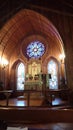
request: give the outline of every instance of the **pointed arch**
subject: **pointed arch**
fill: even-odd
[[[23,63],[21,61],[17,66],[16,72],[17,74],[17,78],[16,82],[17,80],[17,84],[16,87],[17,85],[17,90],[24,90],[24,86],[25,78],[25,67]]]
[[[58,75],[59,71],[58,70],[58,66],[57,62],[54,58],[50,58],[50,60],[49,60],[47,65],[47,69],[49,76],[49,89],[58,89],[58,85],[59,87],[58,82],[59,81],[58,77],[59,79]]]
[[[23,89],[25,88],[21,89],[21,85],[19,89],[18,89],[17,85],[18,86],[17,84],[18,80],[18,71],[21,71],[20,69],[22,68],[22,69],[23,72],[20,72],[22,76],[23,74],[24,80],[24,81],[21,82],[24,83],[25,82],[25,76],[26,66],[24,62],[22,60],[18,59],[12,64],[12,65],[10,69],[10,85],[11,89],[16,90],[25,90]],[[24,84],[22,85],[21,83],[22,87]],[[21,66],[22,66],[23,67],[21,67]]]

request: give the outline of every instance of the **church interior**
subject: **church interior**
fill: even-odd
[[[5,1],[1,0],[0,3],[0,116],[0,129],[6,130],[7,129],[6,125],[19,124],[24,124],[24,126],[29,126],[30,123],[32,128],[28,130],[34,130],[33,127],[37,127],[41,129],[52,130],[61,130],[60,127],[64,127],[62,129],[68,128],[71,130],[73,129],[73,125],[68,123],[73,123],[73,116],[72,118],[73,110],[73,53],[73,1],[71,0],[32,0],[21,0],[17,1],[7,0]],[[67,124],[65,126],[61,125],[59,126],[58,123],[65,123]],[[50,123],[56,123],[51,125]],[[42,124],[47,124],[46,126]]]

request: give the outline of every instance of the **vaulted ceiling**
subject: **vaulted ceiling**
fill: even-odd
[[[52,5],[53,0],[52,1],[50,0],[46,2],[43,0],[40,3],[39,0],[35,0],[35,2],[32,0],[28,0],[24,2],[23,0],[19,1],[15,1],[15,2],[7,0],[5,1],[0,1],[1,5],[0,10],[3,10],[1,11],[0,12],[0,17],[1,15],[0,24],[1,29],[0,34],[0,55],[5,56],[10,60],[10,59],[17,51],[17,54],[22,53],[26,58],[26,48],[29,43],[33,41],[38,40],[42,42],[45,46],[46,48],[46,52],[44,56],[43,57],[45,60],[46,55],[52,55],[56,57],[61,53],[63,52],[63,43],[61,38],[58,32],[58,31],[50,21],[45,17],[39,13],[35,11],[33,11],[33,8],[44,9],[44,10],[47,9],[47,10],[50,9],[50,11],[60,11],[61,14],[61,12],[62,8],[64,12],[62,13],[67,13],[70,15],[72,15],[73,11],[71,5],[72,7],[73,3],[68,1],[69,0],[64,0],[63,2],[60,0],[56,0],[55,6],[54,3]]]
[[[64,13],[68,15],[73,15],[73,0],[14,0],[16,1],[10,0],[0,0],[0,28],[2,28],[5,23],[6,22],[15,14],[20,10],[23,8],[29,8],[33,10],[33,9],[37,9],[42,11],[40,12],[47,11],[58,13]]]
[[[3,55],[7,55],[8,58],[12,58],[11,57],[14,53],[15,52],[20,49],[18,49],[19,47],[22,51],[24,56],[26,56],[26,48],[29,43],[33,41],[38,40],[40,41],[45,45],[46,49],[46,54],[48,54],[48,50],[50,55],[56,55],[55,51],[56,53],[57,51],[57,55],[58,54],[62,53],[63,50],[62,45],[62,41],[60,36],[58,32],[51,22],[43,16],[35,12],[30,10],[25,9],[23,10],[22,10],[18,13],[3,27],[1,31],[1,47],[3,48],[1,48]]]

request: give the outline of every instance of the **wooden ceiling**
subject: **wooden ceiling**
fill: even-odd
[[[38,40],[42,42],[45,46],[46,48],[46,52],[44,56],[44,60],[46,56],[46,55],[50,55],[54,56],[55,55],[57,57],[56,55],[58,55],[63,52],[63,43],[61,38],[59,34],[57,29],[54,26],[47,18],[35,11],[32,10],[34,9],[32,8],[37,7],[41,9],[50,9],[54,10],[61,11],[63,8],[65,12],[62,13],[67,13],[71,15],[72,15],[72,10],[73,12],[71,5],[72,7],[73,3],[72,1],[65,0],[62,2],[61,0],[57,0],[55,4],[53,2],[53,5],[51,0],[50,0],[46,2],[44,0],[40,0],[42,2],[38,2],[40,1],[38,0],[35,0],[35,2],[32,0],[25,0],[25,3],[24,0],[15,1],[15,2],[8,0],[4,1],[4,2],[1,0],[0,3],[1,3],[0,10],[1,10],[0,13],[1,18],[0,21],[1,24],[0,25],[1,29],[0,34],[0,55],[5,56],[9,59],[18,51],[18,53],[22,52],[22,53],[26,58],[26,48],[28,44],[34,40]],[[26,7],[27,9],[24,8]],[[49,7],[51,8],[48,8]]]
[[[3,55],[7,55],[8,58],[10,58],[17,50],[19,47],[22,51],[24,56],[26,56],[26,48],[29,43],[33,41],[38,40],[42,42],[44,45],[45,43],[46,50],[46,54],[48,50],[51,55],[53,54],[57,55],[54,52],[55,49],[55,52],[59,52],[59,54],[62,53],[62,41],[60,36],[58,32],[51,22],[46,18],[38,13],[37,12],[26,9],[24,9],[19,12],[10,20],[7,23],[1,30],[1,47],[3,48],[1,48]]]
[[[34,8],[37,9],[41,10],[42,11],[49,11],[57,13],[59,12],[60,13],[64,13],[68,15],[73,15],[73,0],[14,0],[16,1],[12,0],[0,0],[0,28],[2,28],[5,23],[15,14],[20,10],[23,8],[29,8],[33,10]]]

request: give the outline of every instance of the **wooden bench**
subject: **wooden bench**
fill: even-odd
[[[0,120],[2,120],[8,123],[9,123],[9,122],[22,124],[23,123],[27,124],[32,123],[30,124],[37,123],[73,123],[73,110],[71,109],[63,109],[55,110],[48,108],[32,107],[25,108],[21,107],[0,107]]]

